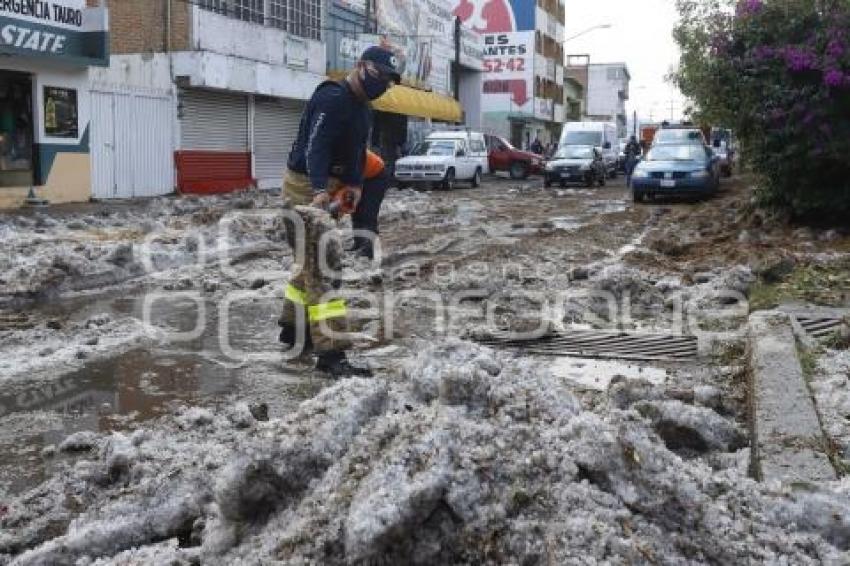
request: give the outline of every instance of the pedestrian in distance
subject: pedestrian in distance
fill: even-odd
[[[642,153],[642,147],[637,141],[636,137],[632,135],[624,150],[626,161],[625,160],[626,178],[626,182],[627,186],[631,186],[631,178],[634,170]]]
[[[535,137],[535,139],[532,143],[530,147],[530,151],[538,155],[543,155],[544,151],[543,145],[539,138],[540,137]]]
[[[350,74],[343,81],[325,81],[315,90],[302,115],[297,136],[289,156],[283,184],[285,204],[297,214],[303,227],[303,254],[286,289],[283,310],[279,322],[281,328],[280,341],[303,355],[311,351],[317,355],[316,369],[336,377],[366,373],[348,362],[346,351],[353,345],[347,337],[348,315],[346,300],[342,299],[326,301],[325,297],[341,286],[337,276],[341,268],[340,253],[334,246],[322,246],[322,236],[337,225],[331,213],[350,213],[355,211],[361,198],[367,154],[367,145],[372,123],[370,103],[380,97],[394,84],[400,83],[397,58],[391,50],[377,46],[366,49]],[[296,249],[298,230],[287,225],[288,242]]]

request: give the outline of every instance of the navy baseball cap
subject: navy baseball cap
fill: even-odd
[[[364,61],[368,61],[372,63],[383,73],[391,77],[393,81],[398,85],[401,81],[401,77],[398,71],[398,66],[399,62],[397,57],[391,50],[378,46],[373,46],[366,49],[359,60]]]

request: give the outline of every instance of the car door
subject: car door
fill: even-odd
[[[459,152],[460,155],[456,158],[457,164],[456,172],[459,179],[468,179],[472,177],[474,173],[474,170],[472,166],[472,158],[470,154],[470,147],[466,140],[459,140],[456,145],[456,156]]]

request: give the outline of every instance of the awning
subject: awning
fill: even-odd
[[[455,100],[449,97],[431,92],[416,89],[402,85],[395,85],[380,98],[372,102],[372,107],[376,110],[386,112],[431,119],[447,122],[463,122],[463,111],[461,105]]]

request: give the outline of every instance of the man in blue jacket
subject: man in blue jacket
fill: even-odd
[[[398,61],[393,51],[380,47],[369,47],[362,55],[356,66],[346,79],[338,82],[328,81],[318,87],[303,112],[297,137],[290,153],[284,180],[284,198],[301,218],[305,229],[305,251],[302,265],[296,266],[297,271],[287,287],[283,312],[279,323],[281,327],[280,341],[292,347],[302,346],[317,353],[317,368],[334,376],[349,375],[362,372],[348,363],[345,352],[351,344],[339,335],[347,331],[347,304],[341,299],[324,302],[323,296],[340,286],[332,274],[340,269],[339,253],[333,246],[327,247],[324,259],[319,257],[322,235],[334,226],[327,210],[344,201],[356,207],[363,186],[366,151],[372,122],[370,102],[382,96],[393,83],[399,84]],[[331,272],[326,274],[322,268],[322,262]]]

